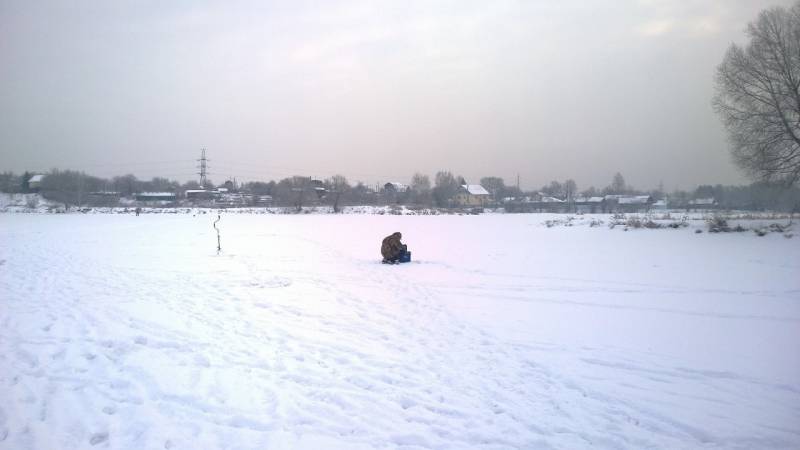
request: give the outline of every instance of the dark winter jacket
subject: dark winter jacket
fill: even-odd
[[[381,247],[381,251],[382,255],[385,260],[390,260],[398,258],[403,251],[404,253],[406,246],[402,244],[401,240],[402,236],[400,232],[396,232],[391,235],[383,239]]]

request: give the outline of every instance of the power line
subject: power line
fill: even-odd
[[[275,174],[279,175],[296,174],[312,174],[326,172],[332,175],[339,173],[346,174],[352,176],[360,176],[380,178],[403,178],[409,175],[394,174],[371,172],[355,172],[346,170],[340,171],[335,170],[305,167],[295,167],[270,165],[268,169],[261,169],[262,163],[232,162],[218,163],[214,166],[225,171],[235,171],[248,172],[262,174]]]
[[[211,172],[209,163],[210,159],[205,156],[205,166],[206,182],[210,175],[217,175],[221,173],[245,173],[255,176],[275,176],[282,177],[300,174],[315,174],[328,173],[332,175],[340,173],[352,177],[362,177],[392,179],[404,179],[408,174],[395,174],[342,170],[333,170],[329,168],[274,165],[261,162],[234,160],[215,164],[217,171]],[[143,172],[160,174],[164,176],[175,174],[183,176],[198,175],[202,178],[203,153],[201,150],[201,158],[196,160],[187,159],[113,162],[105,162],[81,164],[80,168],[71,170],[83,170],[87,168],[110,169],[121,167],[130,167]],[[192,173],[183,173],[180,169],[194,163],[198,172]],[[62,165],[65,170],[70,165]],[[169,174],[163,173],[167,169]]]
[[[165,160],[163,161],[134,161],[124,162],[102,163],[96,163],[82,164],[82,166],[89,167],[113,167],[120,166],[143,165],[169,165],[184,164],[189,163],[193,160]]]
[[[201,150],[200,158],[196,160],[184,159],[114,162],[105,162],[82,164],[80,170],[87,168],[107,169],[101,171],[106,172],[122,167],[131,168],[136,172],[145,173],[151,176],[170,177],[184,177],[199,176],[202,184],[207,184],[210,176],[224,175],[232,177],[239,173],[255,178],[282,178],[295,175],[342,174],[349,178],[380,179],[401,180],[407,178],[408,174],[394,174],[365,171],[332,170],[329,168],[274,165],[263,162],[255,162],[236,159],[224,162],[217,161],[214,166],[217,170],[211,172],[205,148]],[[182,168],[189,168],[193,162],[198,172],[185,172]]]

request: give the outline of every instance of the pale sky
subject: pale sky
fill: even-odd
[[[711,109],[714,71],[731,42],[745,43],[744,28],[764,7],[792,4],[781,0],[410,1],[382,2],[99,1],[95,2],[0,0],[0,170],[79,169],[102,177],[132,172],[140,178],[165,176],[185,181],[192,178],[201,147],[209,151],[211,179],[269,180],[297,174],[324,177],[340,172],[352,180],[408,182],[415,170],[431,175],[444,168],[477,183],[481,176],[501,176],[511,185],[519,173],[523,188],[536,188],[552,180],[576,179],[579,188],[607,186],[617,170],[635,187],[691,188],[700,183],[736,184],[746,182],[731,162],[721,124]]]

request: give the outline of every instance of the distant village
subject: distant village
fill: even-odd
[[[49,202],[63,205],[65,209],[87,207],[205,207],[213,208],[286,207],[300,211],[308,207],[329,206],[337,213],[343,206],[402,205],[411,208],[457,209],[477,213],[486,209],[499,210],[510,213],[638,213],[669,210],[701,211],[710,210],[735,210],[800,212],[800,189],[764,183],[743,186],[701,185],[691,191],[677,190],[667,194],[661,187],[647,191],[640,191],[628,185],[620,172],[614,175],[609,185],[600,189],[593,187],[580,190],[574,180],[552,181],[539,189],[525,191],[519,188],[519,181],[510,185],[501,177],[484,177],[474,183],[448,171],[439,171],[433,178],[419,173],[413,175],[409,183],[390,181],[376,184],[352,183],[340,174],[323,179],[307,176],[294,176],[275,181],[252,181],[241,183],[233,177],[216,186],[209,178],[204,151],[198,161],[198,179],[182,183],[162,177],[142,181],[131,174],[106,179],[71,170],[52,170],[46,173],[0,173],[0,192],[12,194],[35,194]]]
[[[769,186],[756,185],[736,187],[702,186],[693,192],[661,193],[617,193],[589,192],[561,195],[554,191],[552,183],[541,190],[525,192],[499,185],[493,177],[494,183],[472,184],[457,180],[445,190],[440,186],[432,186],[423,179],[421,187],[399,182],[388,182],[373,187],[361,183],[351,186],[343,178],[323,180],[309,177],[292,177],[276,182],[253,182],[240,184],[231,179],[217,186],[189,182],[184,184],[156,179],[144,183],[129,175],[103,184],[122,185],[123,189],[90,189],[98,184],[89,178],[82,183],[65,183],[75,176],[74,172],[58,172],[49,174],[31,174],[24,180],[7,173],[2,175],[0,190],[9,193],[37,193],[47,200],[64,204],[65,208],[76,207],[199,207],[224,208],[259,207],[293,207],[300,210],[306,207],[331,206],[335,210],[344,206],[361,205],[398,205],[458,209],[480,212],[485,209],[502,209],[509,213],[637,213],[671,210],[699,211],[724,209],[797,211],[800,195],[796,189],[784,190]],[[18,184],[9,186],[10,178],[15,178]],[[162,189],[148,189],[153,184]]]

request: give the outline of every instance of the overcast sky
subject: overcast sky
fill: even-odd
[[[166,176],[183,181],[194,178],[194,161],[207,148],[213,181],[279,178],[295,174],[323,177],[339,172],[356,181],[408,181],[415,170],[431,175],[444,168],[475,182],[485,175],[502,176],[511,185],[519,173],[523,189],[538,187],[552,180],[576,179],[580,188],[608,185],[617,170],[635,187],[691,188],[700,183],[740,183],[745,181],[731,162],[722,128],[710,105],[715,69],[731,42],[745,42],[744,28],[763,8],[792,2],[777,0],[632,0],[313,2],[100,1],[96,2],[0,0],[0,170],[47,170],[54,167],[80,169],[100,176],[133,173],[142,178]]]

